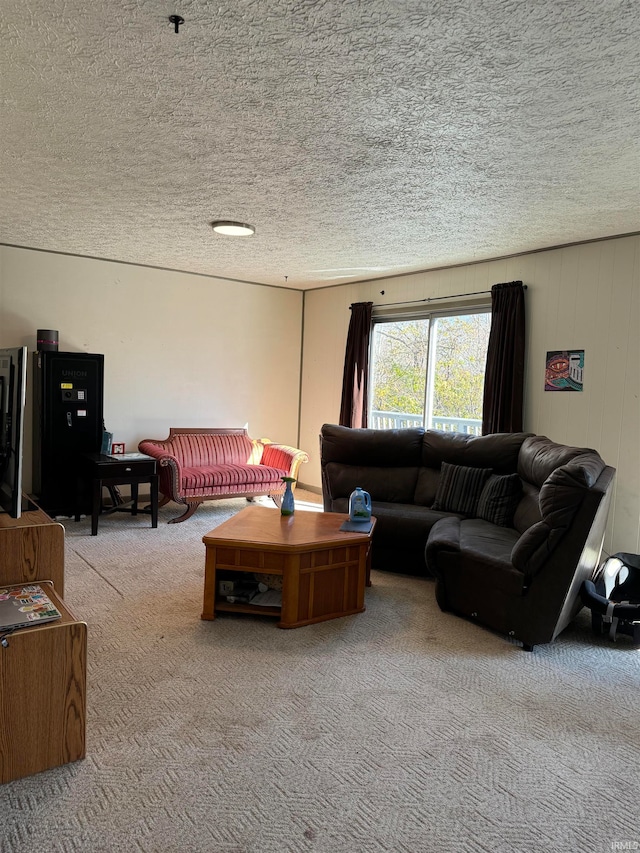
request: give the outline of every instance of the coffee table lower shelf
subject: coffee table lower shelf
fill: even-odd
[[[282,575],[282,606],[260,606],[249,603],[230,603],[216,594],[214,599],[213,612],[205,604],[202,615],[205,620],[215,618],[215,614],[222,612],[279,618],[278,628],[295,628],[365,611],[364,594],[366,567],[366,547],[364,554],[360,554],[360,546],[345,546],[301,555],[269,554],[268,571],[257,566],[247,567],[239,564],[240,548],[236,552],[238,560],[233,567],[234,572],[246,573],[252,578],[259,578],[262,573]],[[207,560],[215,559],[216,555],[223,556],[224,571],[230,570],[228,549],[217,548],[214,553],[208,551]],[[212,572],[209,567],[208,574],[211,580]]]
[[[230,603],[221,599],[216,599],[215,606],[216,612],[231,612],[265,616],[270,616],[281,617],[281,608],[273,606],[265,606],[251,605],[250,603],[240,604]]]

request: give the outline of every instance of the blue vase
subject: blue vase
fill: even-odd
[[[289,516],[294,514],[295,507],[291,481],[285,481],[285,491],[282,499],[281,508],[281,516]]]

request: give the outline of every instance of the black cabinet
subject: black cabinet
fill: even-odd
[[[33,491],[38,497],[38,503],[48,514],[73,516],[77,510],[77,481],[81,454],[99,452],[102,438],[103,416],[104,356],[100,354],[38,351],[34,353],[33,386]],[[86,504],[80,510],[87,514],[91,512],[91,497],[86,495]]]

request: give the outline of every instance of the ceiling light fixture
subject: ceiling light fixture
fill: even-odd
[[[210,223],[214,231],[220,234],[231,236],[252,236],[255,232],[255,228],[250,224],[232,221],[222,220],[218,220]]]
[[[174,27],[175,33],[179,33],[179,27],[186,22],[185,21],[184,18],[177,14],[173,14],[169,16],[169,20]]]

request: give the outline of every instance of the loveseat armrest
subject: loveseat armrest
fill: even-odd
[[[173,462],[181,469],[180,462],[173,449],[171,441],[165,441],[146,439],[139,442],[138,447],[139,452],[153,457],[161,464],[167,465]]]
[[[260,439],[264,446],[260,464],[262,465],[279,469],[287,472],[287,476],[294,478],[297,482],[300,465],[309,461],[309,456],[305,451],[285,445],[272,443],[267,439]]]
[[[138,451],[156,459],[160,481],[159,489],[162,494],[177,501],[181,493],[180,486],[182,475],[182,467],[180,461],[172,451],[172,442],[146,439],[139,442]]]

